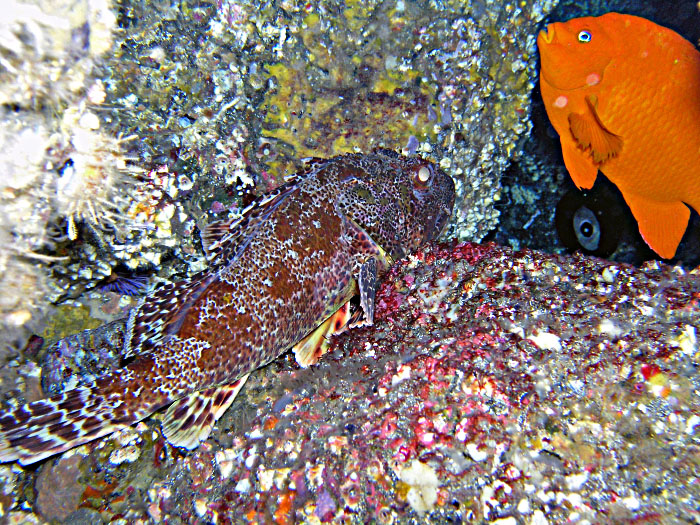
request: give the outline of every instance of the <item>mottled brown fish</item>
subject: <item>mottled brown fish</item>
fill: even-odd
[[[0,460],[29,464],[105,435],[141,420],[170,404],[163,421],[163,434],[174,445],[192,449],[208,436],[214,424],[231,403],[250,372],[271,361],[296,344],[300,363],[312,363],[319,336],[347,318],[347,302],[359,292],[364,324],[372,324],[377,281],[393,262],[438,236],[451,214],[455,196],[454,181],[428,161],[383,150],[367,155],[353,154],[312,162],[307,170],[251,205],[238,220],[214,223],[202,234],[210,268],[188,279],[161,287],[144,299],[129,317],[122,369],[99,377],[93,386],[79,388],[0,414]]]

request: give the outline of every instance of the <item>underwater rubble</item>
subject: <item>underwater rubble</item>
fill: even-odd
[[[429,246],[395,265],[379,290],[375,326],[355,329],[333,338],[331,349],[316,366],[301,370],[289,354],[253,374],[208,441],[195,451],[183,453],[169,446],[162,437],[156,415],[137,426],[66,453],[35,468],[1,465],[3,509],[25,501],[45,518],[71,523],[79,518],[124,523],[291,523],[363,522],[396,523],[429,521],[500,523],[692,522],[699,517],[700,485],[697,481],[700,424],[697,326],[700,322],[700,277],[655,261],[639,269],[590,257],[552,255],[485,244],[454,243]],[[72,513],[46,503],[65,496],[57,486],[40,482],[45,477],[63,477],[74,492]],[[17,509],[8,515],[15,522],[39,518]]]

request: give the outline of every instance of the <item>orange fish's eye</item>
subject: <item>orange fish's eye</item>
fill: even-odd
[[[591,33],[587,30],[583,30],[578,33],[578,41],[582,43],[587,43],[591,41],[592,37]]]

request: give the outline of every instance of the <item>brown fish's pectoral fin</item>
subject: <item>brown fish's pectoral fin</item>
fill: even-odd
[[[375,295],[378,284],[377,269],[377,258],[371,257],[361,265],[359,272],[356,278],[358,285],[360,297],[360,305],[365,318],[354,320],[347,326],[351,328],[366,326],[372,326],[373,322],[375,307]]]
[[[680,201],[672,202],[661,202],[649,200],[641,196],[622,193],[624,197],[638,223],[640,234],[649,247],[662,257],[668,259],[673,258],[677,248],[686,230],[690,214],[689,208]]]
[[[196,392],[173,403],[168,409],[162,422],[163,436],[174,446],[192,450],[209,437],[215,423],[232,403],[248,378],[249,374],[245,374],[232,384],[219,386]]]
[[[305,368],[317,363],[321,356],[327,352],[330,342],[330,337],[335,334],[340,333],[345,329],[350,317],[350,302],[349,300],[312,332],[294,346],[293,349],[297,362],[300,366]]]
[[[608,130],[599,117],[596,110],[596,100],[589,96],[586,101],[589,111],[582,113],[573,113],[569,114],[569,123],[571,133],[580,148],[585,151],[589,150],[594,164],[599,166],[608,160],[619,155],[622,150],[623,144],[622,138]]]

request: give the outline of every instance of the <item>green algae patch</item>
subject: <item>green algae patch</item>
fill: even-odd
[[[59,340],[70,335],[75,334],[84,330],[93,329],[99,327],[105,321],[92,317],[90,308],[86,306],[76,306],[63,304],[53,308],[53,314],[46,320],[44,329],[40,335],[44,338],[46,347]]]

